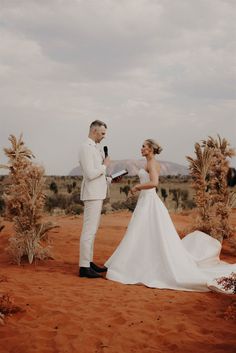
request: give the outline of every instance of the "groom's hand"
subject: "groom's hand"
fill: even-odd
[[[112,179],[112,183],[117,183],[121,182],[122,178],[122,176]]]
[[[109,156],[104,159],[103,164],[107,167],[110,165],[111,161],[110,157]]]

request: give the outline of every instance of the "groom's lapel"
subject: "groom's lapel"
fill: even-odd
[[[102,151],[101,146],[100,144],[96,144],[96,148],[102,159],[103,162],[104,159],[104,155]]]

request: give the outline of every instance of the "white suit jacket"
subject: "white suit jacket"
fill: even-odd
[[[80,196],[82,201],[89,200],[102,200],[106,198],[107,190],[106,170],[106,166],[102,164],[103,162],[103,157],[102,153],[100,149],[100,145],[95,143],[92,139],[88,138],[88,139],[82,146],[79,155],[79,160],[82,171],[83,178],[81,188]]]

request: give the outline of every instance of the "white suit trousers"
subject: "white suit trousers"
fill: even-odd
[[[103,200],[88,200],[84,202],[84,213],[83,226],[80,241],[80,256],[79,267],[90,267],[90,262],[94,261],[93,260],[93,250],[95,237],[100,221],[101,213],[103,202]]]

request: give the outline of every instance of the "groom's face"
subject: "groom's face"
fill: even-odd
[[[106,135],[106,131],[107,129],[103,126],[99,126],[101,127],[96,127],[95,132],[95,137],[96,143],[100,143],[102,140],[103,139],[104,139]]]

